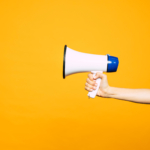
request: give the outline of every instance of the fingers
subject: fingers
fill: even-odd
[[[87,75],[89,76],[88,77],[86,81],[85,88],[87,91],[92,91],[96,89],[97,84],[95,80],[93,78],[93,74],[91,73]]]
[[[93,86],[87,83],[86,84],[85,88],[87,91],[91,91],[96,90],[96,86]]]
[[[96,89],[96,85],[94,85],[94,86],[89,84],[86,82],[85,86],[89,88],[90,89],[94,89],[95,90]]]
[[[98,71],[93,79],[95,79],[99,78],[104,79],[108,77],[104,74],[99,72]]]
[[[96,79],[101,78],[104,84],[106,82],[108,85],[107,80],[107,76],[105,74],[98,72],[97,72],[94,78],[92,73],[88,74],[88,77],[86,81],[85,88],[87,91],[91,91],[95,90],[97,86]]]
[[[89,84],[94,86],[96,83],[96,81],[94,80],[90,80],[90,78],[87,78],[86,82]]]
[[[96,90],[96,87],[97,87],[97,83],[94,81],[93,82],[91,80],[89,80],[89,78],[87,80],[88,80],[88,82],[86,82],[86,84],[85,84],[85,88],[87,91],[93,91],[93,90]],[[89,84],[89,82],[93,84]],[[94,82],[94,83],[93,83]]]
[[[93,91],[93,89],[88,88],[90,87],[85,87],[85,90],[89,91]]]
[[[93,78],[93,74],[91,72],[89,75],[88,73],[88,78],[91,80],[95,79]]]

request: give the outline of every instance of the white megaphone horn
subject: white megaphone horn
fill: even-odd
[[[92,72],[93,74],[93,76],[95,76],[97,72],[116,72],[118,67],[119,62],[117,57],[114,57],[107,54],[108,55],[99,55],[84,53],[76,51],[71,49],[65,45],[64,50],[63,68],[63,78],[71,74],[82,72]],[[88,93],[88,96],[92,98],[94,98],[96,95],[100,85],[101,80],[99,77],[96,81],[97,85],[98,83],[96,90],[92,90],[94,91]]]

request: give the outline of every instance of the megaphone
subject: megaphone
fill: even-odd
[[[64,50],[63,67],[63,78],[65,79],[66,76],[76,73],[85,72],[92,72],[93,74],[93,76],[95,76],[97,72],[116,72],[118,67],[119,62],[117,57],[111,56],[107,54],[108,55],[99,55],[84,53],[76,51],[70,48],[65,45]],[[96,80],[97,86],[96,90],[92,90],[94,91],[88,93],[88,96],[92,98],[95,98],[96,95],[100,85],[101,79],[99,78]]]

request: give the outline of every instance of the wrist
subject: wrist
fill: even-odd
[[[104,93],[104,97],[108,98],[112,98],[111,97],[113,94],[113,87],[109,86],[106,88],[105,87]]]

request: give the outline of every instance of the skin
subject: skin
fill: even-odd
[[[101,78],[101,81],[100,86],[98,90],[97,95],[98,96],[106,98],[112,98],[119,99],[123,100],[130,101],[137,103],[142,103],[149,104],[150,102],[150,89],[134,89],[122,88],[118,88],[109,86],[108,82],[107,77],[105,74],[101,73],[97,73],[95,78],[93,78],[93,74],[91,73],[87,75],[89,76],[88,77],[86,81],[85,88],[88,91],[92,91],[96,89],[97,83],[96,85],[96,80],[97,78]]]

